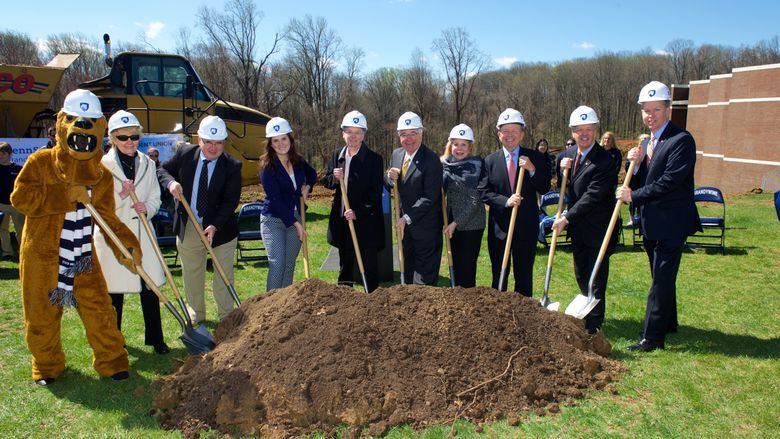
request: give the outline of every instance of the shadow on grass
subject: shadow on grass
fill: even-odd
[[[305,218],[307,223],[312,222],[328,219],[329,215],[313,212],[308,209],[307,210],[306,214],[306,218]]]
[[[0,280],[14,280],[19,279],[19,273],[18,266],[14,263],[8,263],[8,266],[0,267]]]
[[[702,329],[681,324],[677,333],[667,335],[665,342],[667,352],[689,352],[699,354],[713,353],[736,357],[741,356],[762,359],[776,359],[780,350],[780,339],[762,339],[751,335],[731,334],[712,329]],[[605,324],[606,333],[616,338],[628,338],[632,344],[639,340],[643,322],[636,320],[617,320],[608,318]],[[626,346],[615,346],[618,358],[630,355],[626,350]]]

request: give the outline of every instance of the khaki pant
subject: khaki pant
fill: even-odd
[[[13,256],[14,254],[10,236],[10,221],[13,220],[16,233],[17,240],[21,245],[21,239],[25,220],[25,216],[11,205],[9,204],[0,204],[0,211],[4,212],[5,216],[0,224],[0,244],[2,248],[2,256]]]
[[[181,262],[184,285],[188,303],[188,310],[193,322],[200,322],[206,319],[205,292],[205,279],[207,251],[191,221],[187,221],[183,240],[177,238],[177,245]],[[219,319],[221,320],[229,314],[234,308],[234,303],[226,285],[215,269],[212,285],[214,298],[218,308]],[[234,281],[233,266],[237,242],[237,238],[213,248],[215,255],[222,266],[231,285]]]

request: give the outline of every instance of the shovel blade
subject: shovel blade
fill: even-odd
[[[214,348],[214,342],[208,343],[201,339],[201,336],[193,331],[187,330],[179,337],[185,346],[190,355],[198,355],[209,352]]]
[[[578,294],[572,302],[566,307],[565,314],[574,316],[575,318],[584,319],[595,307],[599,303],[599,299],[591,298],[582,294]]]
[[[553,312],[558,312],[560,306],[560,302],[551,302],[546,305],[546,309]]]
[[[200,324],[197,328],[194,328],[195,333],[198,334],[199,338],[206,342],[210,343],[212,348],[215,346],[214,338],[209,332],[204,324]]]

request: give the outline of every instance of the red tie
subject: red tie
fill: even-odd
[[[578,151],[576,158],[572,175],[572,176],[577,174],[576,173],[581,163],[581,152]]]
[[[512,153],[508,157],[508,161],[507,166],[510,185],[510,189],[514,189],[515,185],[516,175],[517,172],[515,162]]]

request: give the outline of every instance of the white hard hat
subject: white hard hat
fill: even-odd
[[[367,131],[367,123],[365,115],[355,109],[346,114],[343,119],[341,125],[342,129],[349,127],[354,127],[361,128]]]
[[[119,110],[112,115],[109,119],[108,124],[108,129],[109,133],[121,128],[130,127],[142,127],[135,115],[131,113],[124,110]]]
[[[99,118],[103,117],[100,101],[97,96],[88,90],[80,89],[76,89],[68,94],[64,101],[62,111],[69,115],[76,116],[94,118]]]
[[[285,134],[292,133],[292,129],[290,123],[286,119],[279,117],[275,117],[270,119],[266,126],[266,137],[269,138],[274,137]]]
[[[525,127],[525,122],[522,114],[518,111],[512,108],[507,108],[500,114],[497,123],[496,128],[499,129],[502,125],[507,124],[519,124]]]
[[[644,86],[640,92],[638,100],[640,104],[645,102],[658,101],[671,101],[671,94],[669,88],[664,84],[658,81],[652,81]]]
[[[463,139],[474,142],[473,130],[467,125],[462,123],[452,128],[450,132],[448,140],[459,139]]]
[[[199,138],[206,140],[220,141],[225,140],[228,136],[227,128],[225,122],[220,117],[211,115],[205,117],[201,122],[199,126],[198,133]]]
[[[399,117],[397,127],[397,131],[405,130],[418,129],[422,129],[423,125],[420,117],[416,114],[412,112],[406,112]]]
[[[578,107],[571,113],[570,118],[569,126],[574,127],[582,125],[595,124],[599,123],[598,117],[596,113],[592,108],[583,105]]]

